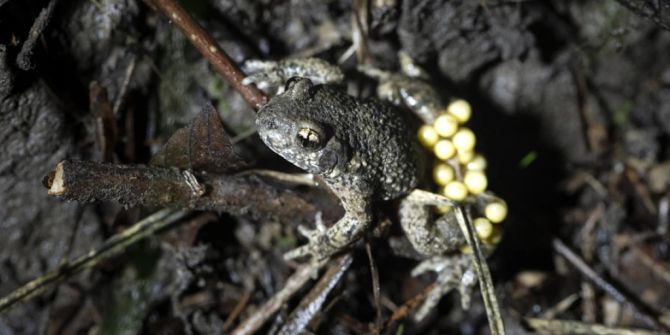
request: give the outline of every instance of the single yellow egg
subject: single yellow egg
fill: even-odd
[[[439,136],[433,127],[429,125],[424,125],[419,128],[418,133],[418,139],[424,146],[428,147],[432,147],[436,144],[439,139]]]
[[[445,137],[451,137],[458,129],[458,120],[454,117],[448,114],[442,114],[435,119],[433,126],[435,130],[440,136]]]
[[[458,159],[459,163],[460,163],[467,166],[474,158],[475,157],[475,153],[471,150],[467,151],[459,151],[457,154]]]
[[[439,163],[434,166],[433,172],[433,176],[435,183],[441,186],[445,185],[454,179],[455,173],[452,167],[447,164],[443,163]]]
[[[465,254],[472,254],[472,248],[468,245],[466,244],[460,247],[460,251]]]
[[[486,190],[488,183],[487,178],[484,172],[480,171],[467,171],[464,176],[463,181],[467,188],[470,193],[474,194],[478,194]]]
[[[456,149],[451,141],[444,139],[437,141],[433,149],[436,157],[442,160],[446,160],[454,156]]]
[[[476,234],[479,238],[481,240],[485,240],[489,238],[493,233],[493,226],[489,220],[481,217],[479,218],[474,219],[473,223],[475,230]]]
[[[454,145],[459,152],[464,152],[471,151],[475,148],[476,139],[474,133],[470,129],[466,128],[460,128],[454,135],[452,140]]]
[[[493,223],[499,223],[503,221],[506,217],[508,213],[508,209],[506,204],[501,201],[495,201],[486,205],[484,212],[486,217]]]
[[[487,166],[487,162],[485,158],[480,154],[475,154],[473,158],[467,163],[466,168],[468,170],[477,171],[481,171],[485,170]]]
[[[465,185],[458,181],[453,181],[444,186],[443,194],[448,198],[455,201],[461,201],[465,199],[468,195],[468,191]]]
[[[436,212],[440,214],[445,214],[449,213],[452,209],[453,207],[449,205],[444,205],[440,206],[437,206],[436,208]]]
[[[485,238],[484,242],[489,245],[498,245],[502,238],[502,230],[497,226],[493,226],[493,231],[490,237],[486,239]]]
[[[471,105],[466,101],[462,99],[452,101],[447,108],[448,113],[452,115],[461,123],[465,123],[470,119],[472,110]]]

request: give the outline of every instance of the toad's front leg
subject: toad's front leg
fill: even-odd
[[[343,199],[342,203],[346,212],[343,217],[332,226],[327,229],[317,216],[316,229],[309,229],[303,226],[298,227],[301,234],[308,238],[309,243],[288,252],[283,257],[288,260],[298,258],[309,257],[314,261],[318,261],[329,257],[338,252],[348,245],[356,241],[361,234],[371,224],[371,205],[369,201],[360,198],[353,200],[349,200]]]

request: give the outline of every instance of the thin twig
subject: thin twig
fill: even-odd
[[[272,179],[276,181],[294,185],[298,185],[312,187],[318,187],[318,183],[316,179],[315,175],[307,173],[287,173],[279,171],[263,169],[249,169],[236,174],[236,176],[242,176],[255,175]]]
[[[604,149],[608,134],[604,126],[596,121],[591,114],[591,107],[588,100],[589,98],[589,93],[587,81],[580,67],[572,70],[573,77],[577,91],[577,102],[579,114],[582,122],[582,127],[585,133],[586,145],[590,151],[599,151]]]
[[[618,302],[628,304],[638,313],[640,318],[651,326],[657,327],[666,331],[670,330],[670,325],[665,324],[659,320],[660,312],[656,311],[653,307],[646,304],[638,299],[616,287],[599,275],[591,268],[576,254],[560,240],[554,239],[552,242],[553,250],[563,257],[577,269],[580,273],[591,281],[597,286],[604,291]]]
[[[319,281],[301,301],[291,314],[286,323],[277,333],[279,335],[302,334],[307,326],[315,316],[317,312],[321,310],[324,303],[328,295],[339,281],[352,263],[352,259],[351,254],[346,254],[334,260]]]
[[[366,252],[368,256],[372,281],[372,287],[375,307],[376,311],[375,316],[375,329],[380,331],[382,323],[381,302],[379,273],[375,263],[370,243],[369,240],[366,244]],[[380,334],[373,330],[372,334]]]
[[[66,264],[71,255],[76,239],[82,219],[84,211],[84,206],[77,207],[74,224],[69,234],[68,239],[64,253],[60,257],[59,266]],[[48,300],[53,302],[57,300],[59,294],[60,286],[55,286],[47,296],[49,296]],[[52,314],[54,309],[54,304],[48,304],[46,308],[47,318],[46,324],[49,324],[52,318]],[[66,322],[63,322],[60,328],[66,327]]]
[[[223,326],[223,330],[226,331],[230,328],[237,317],[242,313],[244,309],[248,304],[251,297],[251,291],[245,290],[242,295],[242,296],[236,305],[226,319]]]
[[[387,321],[383,324],[383,328],[379,329],[373,330],[373,332],[380,333],[384,331],[384,329],[391,325],[392,323],[405,318],[414,310],[425,301],[425,300],[432,291],[433,289],[437,289],[437,285],[433,283],[424,288],[421,292],[407,301],[402,305],[394,310],[392,314]]]
[[[37,41],[50,21],[53,11],[58,0],[51,0],[47,6],[40,13],[31,27],[28,35],[21,48],[21,49],[16,58],[16,63],[19,68],[26,71],[33,69],[35,65],[33,64],[32,59],[33,52]]]
[[[0,314],[4,313],[16,303],[23,301],[43,292],[52,284],[58,283],[86,269],[93,267],[101,262],[121,252],[127,247],[144,238],[151,235],[184,217],[187,212],[168,209],[163,209],[142,220],[124,231],[111,237],[100,247],[76,259],[72,262],[63,264],[57,269],[48,273],[41,277],[29,282],[0,299]]]
[[[499,307],[495,293],[495,288],[492,281],[491,275],[480,245],[479,240],[475,235],[473,226],[469,214],[465,213],[461,206],[454,206],[454,208],[459,226],[469,245],[473,251],[473,259],[472,263],[480,283],[480,289],[485,307],[490,330],[492,335],[500,335],[505,334],[505,330]]]
[[[342,315],[336,316],[337,321],[346,328],[353,334],[360,335],[369,335],[370,333],[368,325],[365,323],[356,319],[347,313]]]
[[[112,105],[108,98],[107,90],[96,81],[92,81],[89,85],[89,111],[95,118],[95,131],[96,145],[99,157],[95,159],[104,162],[113,162],[115,159],[115,148],[118,136],[117,121],[114,114]]]
[[[273,297],[266,301],[264,305],[252,314],[252,316],[245,320],[230,333],[236,335],[252,334],[260,328],[267,320],[299,290],[311,279],[313,274],[327,263],[324,261],[318,263],[311,263],[300,266],[291,277],[289,277],[284,286],[280,291],[276,293]]]
[[[369,63],[368,45],[369,15],[369,7],[370,5],[368,0],[353,0],[352,21],[352,37],[353,43],[356,49],[357,62],[360,64],[365,64]]]
[[[662,335],[663,333],[639,329],[623,328],[618,328],[610,327],[599,324],[585,323],[576,321],[562,320],[549,320],[534,318],[526,318],[525,320],[528,325],[535,333],[540,334],[563,335],[561,334],[572,335],[579,335],[583,334],[588,335]]]
[[[647,184],[643,181],[639,171],[632,164],[628,164],[625,170],[625,175],[633,186],[644,206],[651,215],[657,215],[657,210],[653,201],[652,201],[650,192]]]
[[[133,55],[130,61],[130,64],[128,65],[124,74],[124,78],[118,93],[114,102],[113,109],[113,115],[118,116],[120,108],[123,104],[131,79],[135,69],[136,63],[136,59],[134,55]]]
[[[605,206],[601,202],[589,216],[580,232],[581,246],[581,250],[582,256],[587,263],[591,263],[593,260],[593,255],[595,248],[595,229],[597,225],[601,220],[605,213]],[[581,285],[582,297],[582,316],[581,321],[590,322],[596,322],[596,317],[597,305],[595,299],[595,290],[592,283],[586,280],[582,279]]]
[[[173,22],[209,62],[219,74],[223,76],[230,84],[244,99],[251,107],[257,110],[267,102],[267,96],[253,85],[245,85],[241,83],[245,75],[220,47],[214,38],[209,35],[200,24],[199,24],[190,16],[186,10],[173,0],[145,0],[150,6],[155,8],[161,12]]]
[[[564,312],[569,308],[579,299],[579,294],[573,293],[568,296],[560,301],[555,305],[550,308],[546,309],[541,315],[542,318],[547,319],[554,319],[558,315]]]

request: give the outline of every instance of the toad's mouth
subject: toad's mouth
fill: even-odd
[[[274,151],[280,151],[288,147],[290,145],[286,139],[287,136],[279,132],[273,131],[265,132],[260,136],[262,141],[270,148]]]

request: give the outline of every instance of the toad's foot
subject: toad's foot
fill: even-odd
[[[310,257],[312,260],[316,261],[324,259],[328,257],[337,251],[336,248],[330,247],[330,243],[328,243],[327,228],[323,222],[321,212],[317,212],[315,219],[315,223],[316,229],[310,229],[302,225],[298,226],[298,232],[309,240],[308,244],[302,246],[292,250],[284,254],[284,259],[289,260],[306,257]]]
[[[333,83],[342,81],[344,77],[343,73],[338,67],[318,58],[295,58],[278,61],[272,61],[250,60],[245,62],[244,67],[245,71],[252,74],[241,81],[245,85],[254,84],[261,89],[272,88],[280,88],[289,79],[293,77],[304,77],[310,79],[315,83]]]
[[[244,69],[247,73],[253,73],[242,80],[242,84],[247,85],[254,84],[261,89],[273,88],[281,86],[285,80],[281,75],[280,71],[277,69],[278,63],[273,61],[249,60],[244,63]]]
[[[310,240],[308,244],[288,252],[283,256],[287,260],[310,256],[313,261],[319,261],[331,256],[357,240],[369,225],[371,221],[370,210],[370,203],[359,199],[355,200],[347,199],[342,202],[346,214],[332,226],[328,228],[323,224],[320,213],[316,217],[316,229],[312,230],[302,226],[298,227],[299,232]]]
[[[436,256],[425,260],[415,267],[412,271],[412,276],[417,276],[432,270],[437,273],[436,286],[430,293],[418,311],[415,313],[414,318],[418,321],[422,320],[437,304],[442,297],[454,289],[458,289],[461,297],[461,305],[463,309],[468,309],[471,301],[472,289],[477,284],[477,278],[471,266],[471,255],[458,254],[447,256]]]

